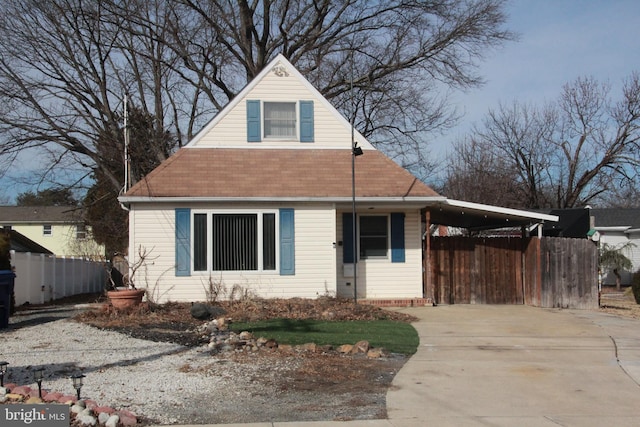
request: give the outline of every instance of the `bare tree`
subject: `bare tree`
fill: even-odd
[[[634,72],[624,83],[622,97],[617,103],[610,100],[608,85],[599,83],[592,78],[581,78],[565,86],[557,102],[540,108],[514,103],[509,109],[501,105],[497,111],[490,110],[480,127],[475,128],[467,140],[457,146],[455,161],[464,165],[463,171],[485,168],[497,175],[506,168],[515,172],[516,185],[512,187],[517,194],[503,193],[505,197],[500,204],[524,208],[570,208],[602,201],[614,187],[633,185],[640,163],[638,154],[640,133],[640,82],[638,74]],[[473,148],[482,150],[485,156],[495,159],[490,164],[481,159],[470,157],[464,153]],[[458,178],[455,167],[447,180],[453,185]],[[496,182],[489,187],[497,189],[504,184]]]
[[[426,137],[451,125],[456,118],[445,97],[437,95],[436,88],[468,88],[482,83],[475,66],[488,50],[513,37],[504,28],[503,0],[459,0],[370,2],[366,0],[291,0],[222,1],[204,0],[25,0],[0,3],[0,112],[0,154],[4,160],[30,147],[50,155],[49,171],[70,163],[87,171],[100,170],[114,189],[119,190],[123,183],[106,165],[97,145],[107,136],[116,141],[121,130],[120,113],[124,94],[154,118],[157,135],[169,130],[176,137],[178,146],[188,140],[278,53],[282,53],[345,114],[356,117],[356,127],[376,144],[407,167],[425,164]],[[148,150],[158,162],[165,158],[163,150],[151,145]],[[355,89],[350,91],[351,79]]]

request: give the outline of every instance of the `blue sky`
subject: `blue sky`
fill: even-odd
[[[640,0],[511,0],[507,7],[508,19],[506,27],[519,34],[519,40],[507,43],[500,49],[490,52],[481,64],[480,72],[487,82],[482,88],[470,90],[466,93],[455,93],[452,98],[457,107],[464,115],[458,125],[443,136],[435,137],[430,146],[434,155],[439,158],[444,157],[452,143],[468,132],[472,123],[479,123],[490,108],[496,108],[500,102],[509,103],[514,100],[541,105],[546,101],[551,101],[559,97],[563,85],[583,76],[592,76],[603,82],[608,81],[612,87],[612,97],[618,97],[622,79],[635,71],[640,72]],[[12,202],[16,194],[30,189],[4,178],[4,191],[0,191],[0,202]]]
[[[563,85],[583,76],[594,76],[597,80],[611,83],[611,94],[614,99],[619,98],[622,79],[630,75],[634,70],[640,72],[640,0],[511,0],[507,9],[508,15],[507,28],[519,34],[519,40],[508,44],[488,55],[479,71],[487,82],[482,88],[454,95],[457,108],[465,114],[458,126],[432,144],[434,154],[448,153],[451,142],[467,133],[472,123],[479,123],[490,108],[496,108],[500,102],[507,103],[514,101],[542,105],[546,101],[553,101],[560,95]]]

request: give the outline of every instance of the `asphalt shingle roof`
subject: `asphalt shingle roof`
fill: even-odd
[[[629,226],[634,229],[640,228],[640,209],[629,208],[625,209],[612,208],[610,209],[591,209],[590,213],[595,219],[595,226],[601,227],[624,226]]]
[[[0,224],[35,223],[73,223],[82,222],[82,212],[77,207],[71,206],[0,206]]]
[[[352,193],[351,150],[339,149],[260,149],[224,148],[182,148],[129,190],[126,197],[172,197],[235,198],[303,197],[313,198],[350,197]],[[356,196],[361,197],[420,197],[439,196],[436,192],[377,150],[365,150],[364,155],[356,157]]]

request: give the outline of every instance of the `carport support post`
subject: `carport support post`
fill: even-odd
[[[430,218],[430,210],[426,209],[425,212],[425,225],[426,223],[425,232],[425,255],[423,258],[423,265],[425,280],[425,290],[424,288],[425,297],[431,297],[433,306],[436,304],[432,285],[431,280],[431,255],[430,232],[431,221]]]

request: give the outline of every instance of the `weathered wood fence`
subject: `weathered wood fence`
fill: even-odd
[[[522,304],[544,307],[583,308],[594,308],[598,306],[597,271],[597,248],[593,243],[585,239],[551,238],[504,238],[433,237],[431,243],[431,278],[425,279],[427,296],[432,296],[437,304]]]

